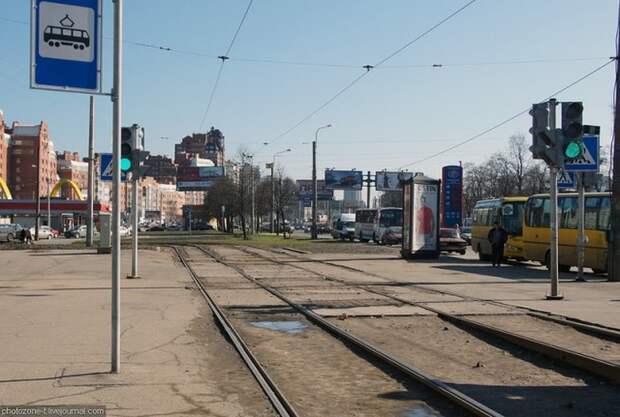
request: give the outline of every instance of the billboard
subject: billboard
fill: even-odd
[[[462,226],[463,194],[463,170],[461,166],[444,166],[442,169],[442,198],[441,202],[442,212],[442,222],[445,227],[455,227],[457,224]]]
[[[206,190],[214,185],[218,179],[224,177],[224,167],[220,166],[207,166],[201,167],[183,166],[179,166],[177,170],[177,191],[202,191]]]
[[[438,229],[438,222],[439,184],[425,184],[413,183],[413,211],[411,252],[424,251],[438,251],[438,239],[437,235]]]
[[[298,192],[298,196],[299,200],[308,201],[312,201],[313,191],[313,184],[312,180],[297,180]],[[317,180],[317,199],[320,201],[324,201],[333,200],[333,196],[334,194],[332,189],[327,189],[326,185],[324,180]]]
[[[399,191],[403,189],[400,184],[400,180],[409,180],[413,177],[413,173],[409,172],[399,172],[377,171],[375,174],[375,181],[377,191]]]
[[[362,190],[363,176],[362,171],[348,170],[341,170],[325,169],[325,184],[328,189],[353,190]]]

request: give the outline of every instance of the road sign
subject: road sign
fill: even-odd
[[[569,171],[593,171],[597,172],[599,169],[600,154],[599,156],[599,135],[583,135],[583,156],[577,159],[571,160],[565,159],[565,169]]]
[[[557,180],[557,185],[559,189],[576,189],[576,181],[574,173],[570,172],[564,169],[558,171]]]
[[[102,0],[32,0],[31,27],[31,88],[101,94],[101,25]]]
[[[113,181],[113,163],[112,165],[113,155],[110,153],[101,153],[100,156],[100,177],[102,181]],[[121,173],[121,181],[126,181],[126,177],[125,173]]]

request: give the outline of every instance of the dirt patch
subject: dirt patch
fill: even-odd
[[[278,415],[249,371],[236,351],[230,344],[215,323],[211,311],[206,304],[201,310],[200,317],[193,321],[190,328],[190,334],[203,343],[204,354],[201,367],[202,372],[206,380],[220,379],[220,383],[212,384],[216,392],[212,394],[231,402],[235,402],[234,406],[239,410],[238,416],[261,417],[273,417]]]
[[[436,317],[417,316],[408,318],[386,317],[380,319],[360,318],[343,320],[331,319],[337,325],[362,337],[386,351],[446,382],[506,416],[535,417],[541,416],[598,417],[615,416],[620,408],[620,400],[617,395],[617,387],[573,369],[562,367],[541,357],[481,335],[468,333]]]
[[[271,314],[267,316],[253,312],[234,312],[233,321],[236,328],[300,414],[307,417],[344,416],[364,417],[417,415],[409,413],[413,410],[425,410],[423,416],[457,416],[468,415],[422,386],[397,379],[351,351],[347,346],[313,325],[297,314]],[[291,326],[284,326],[288,321]]]
[[[603,339],[583,333],[572,327],[525,315],[516,317],[504,316],[479,316],[470,318],[470,319],[538,340],[577,351],[580,353],[613,362],[620,363],[620,343]]]

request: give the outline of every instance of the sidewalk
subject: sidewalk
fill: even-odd
[[[613,328],[620,330],[620,282],[608,282],[606,277],[586,273],[586,279],[590,282],[575,282],[576,273],[561,273],[560,291],[564,296],[564,300],[546,300],[545,296],[549,291],[549,272],[543,267],[520,265],[504,265],[500,268],[493,268],[487,263],[480,262],[470,254],[465,256],[442,256],[439,261],[414,261],[408,262],[395,256],[375,259],[367,255],[350,256],[352,261],[344,261],[342,255],[313,255],[313,259],[338,259],[335,263],[348,266],[379,275],[390,281],[414,283],[426,287],[472,297],[500,301],[508,304],[535,309]],[[461,302],[450,305],[458,312],[467,313],[467,304]],[[350,277],[351,273],[345,271],[342,273]],[[369,280],[376,281],[378,279],[365,277]]]
[[[0,405],[57,405],[74,404],[107,406],[107,416],[200,415],[235,416],[271,416],[271,409],[247,370],[213,323],[211,314],[185,271],[177,264],[169,251],[141,250],[140,272],[143,279],[129,280],[124,278],[130,267],[130,251],[124,251],[121,299],[122,351],[121,374],[110,374],[110,255],[96,255],[92,250],[57,250],[51,251],[0,251],[0,333],[3,342],[0,351]]]

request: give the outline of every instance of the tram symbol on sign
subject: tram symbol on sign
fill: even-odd
[[[38,52],[41,57],[60,60],[84,62],[93,62],[95,58],[94,43],[93,35],[96,27],[96,15],[93,8],[47,1],[41,1],[39,6],[38,33]]]
[[[78,29],[74,28],[75,23],[67,13],[64,18],[59,21],[60,26],[47,25],[44,31],[43,39],[49,46],[58,48],[62,46],[67,46],[82,50],[90,46],[90,36],[86,30]]]

